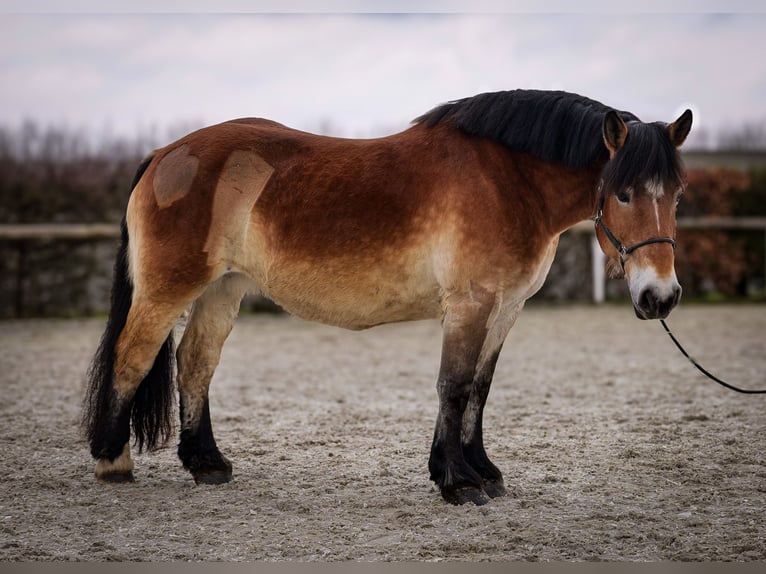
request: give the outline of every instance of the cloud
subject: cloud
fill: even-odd
[[[194,121],[211,123],[239,116],[262,115],[302,129],[317,129],[323,121],[345,135],[367,135],[404,128],[412,118],[442,102],[484,91],[530,87],[575,91],[637,114],[646,120],[672,120],[680,105],[694,104],[710,128],[764,117],[763,99],[766,82],[766,64],[760,56],[766,52],[766,15],[734,15],[724,18],[703,14],[511,14],[414,15],[114,14],[27,14],[5,15],[0,24],[0,70],[6,86],[0,94],[0,123],[14,123],[25,117],[95,129],[109,123],[119,133],[131,134],[139,127]]]

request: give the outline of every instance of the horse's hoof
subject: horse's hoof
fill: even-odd
[[[182,449],[179,445],[179,455],[185,468],[192,474],[196,484],[204,484],[215,485],[227,483],[232,480],[232,463],[216,449],[204,451],[191,451],[188,449]]]
[[[122,452],[116,457],[111,459],[107,456],[101,458],[97,458],[94,470],[95,477],[100,482],[114,484],[134,482],[133,470],[134,466],[131,459],[129,443],[125,443]]]
[[[483,491],[491,498],[497,498],[506,496],[508,492],[501,480],[499,481],[485,480],[483,483]]]
[[[466,486],[442,491],[442,495],[445,500],[451,504],[456,505],[461,505],[470,502],[477,506],[481,506],[487,504],[491,499],[482,489],[471,486]]]
[[[218,470],[200,471],[193,473],[193,477],[197,485],[201,484],[214,485],[224,484],[231,481],[233,477],[232,471],[229,468],[224,470]]]
[[[127,472],[114,472],[96,475],[97,480],[101,483],[109,484],[130,483],[135,482],[135,478],[131,470]]]

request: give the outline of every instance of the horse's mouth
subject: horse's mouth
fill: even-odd
[[[642,311],[639,307],[635,305],[633,306],[636,317],[641,320],[653,320],[666,319],[669,315],[672,310],[675,306],[675,304],[667,308],[659,309],[652,312],[648,312]]]
[[[637,318],[641,320],[649,320],[649,317],[645,316],[635,305],[634,307],[634,311]]]

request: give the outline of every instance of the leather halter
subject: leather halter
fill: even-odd
[[[603,221],[603,210],[605,199],[605,194],[602,189],[604,184],[599,184],[599,190],[600,196],[596,215],[594,219],[595,228],[601,227],[604,233],[607,238],[617,250],[620,257],[620,263],[624,270],[625,261],[625,257],[641,247],[655,243],[670,243],[674,250],[676,244],[675,240],[669,237],[655,237],[627,246],[626,246],[617,238]]]

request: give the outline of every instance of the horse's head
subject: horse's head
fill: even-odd
[[[603,124],[603,137],[611,158],[602,172],[596,220],[596,234],[602,249],[609,258],[608,267],[612,276],[626,276],[636,314],[640,319],[658,319],[667,317],[680,299],[681,291],[674,268],[674,255],[676,224],[676,206],[684,188],[684,172],[677,149],[686,139],[692,125],[692,112],[688,109],[672,124],[659,123],[645,124],[638,121],[624,121],[617,112],[611,111],[606,114]]]

